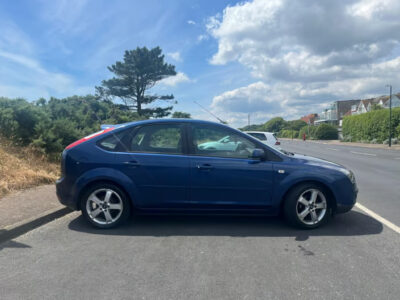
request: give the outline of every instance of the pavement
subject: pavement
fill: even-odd
[[[400,144],[394,144],[389,147],[388,145],[384,144],[373,144],[357,142],[343,142],[339,140],[307,140],[307,142],[316,143],[320,143],[334,145],[351,146],[365,148],[381,149],[394,150],[400,150]],[[280,141],[284,140],[287,141],[301,141],[303,140],[299,139],[279,138]]]
[[[307,231],[290,228],[280,218],[248,217],[138,216],[122,227],[112,230],[95,229],[86,223],[79,212],[74,212],[4,243],[0,243],[0,293],[2,299],[70,299],[106,298],[111,299],[303,299],[397,299],[400,292],[400,235],[364,211],[356,208],[349,213],[337,216],[322,228]],[[355,172],[360,190],[358,201],[369,209],[398,225],[399,166],[400,162],[395,154],[387,150],[370,150],[321,144],[296,141],[291,142],[283,141],[282,147],[296,152],[328,158],[351,168]]]
[[[54,185],[45,185],[19,191],[2,198],[0,198],[0,242],[1,242],[44,224],[64,215],[70,211],[60,204],[55,195],[55,186]]]

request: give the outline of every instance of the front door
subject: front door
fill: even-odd
[[[191,147],[190,170],[191,179],[190,183],[189,206],[200,208],[223,209],[244,208],[249,209],[267,207],[271,204],[272,188],[272,176],[273,172],[271,162],[265,161],[255,161],[249,158],[252,152],[258,146],[250,140],[236,132],[225,127],[216,125],[194,124],[190,126],[190,143]]]

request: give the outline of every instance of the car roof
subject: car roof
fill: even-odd
[[[167,123],[174,123],[178,122],[183,123],[193,123],[202,124],[217,125],[224,126],[229,128],[233,128],[223,124],[219,123],[210,121],[200,120],[195,119],[175,118],[168,118],[163,119],[149,119],[145,120],[135,121],[119,124],[105,124],[101,125],[101,130],[111,127],[117,128],[140,125],[148,124]]]
[[[273,132],[269,132],[257,131],[243,131],[246,133],[259,133],[272,134],[273,136],[274,133]]]

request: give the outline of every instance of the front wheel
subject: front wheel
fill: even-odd
[[[323,224],[329,219],[331,207],[330,206],[328,195],[324,189],[315,184],[303,184],[290,191],[285,200],[284,207],[284,211],[286,219],[290,224],[300,228],[309,229],[317,228]]]
[[[124,192],[114,185],[105,183],[99,183],[89,188],[84,194],[81,201],[81,208],[84,216],[93,226],[100,228],[110,228],[115,227],[124,222],[129,217],[130,211],[130,203]]]

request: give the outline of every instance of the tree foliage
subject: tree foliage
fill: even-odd
[[[287,123],[282,117],[275,117],[266,122],[263,127],[263,131],[272,132],[277,133],[283,129],[284,129]]]
[[[164,62],[164,55],[162,55],[162,50],[158,47],[149,50],[145,47],[141,48],[137,47],[135,50],[125,51],[123,62],[119,61],[107,68],[116,76],[108,80],[102,80],[102,87],[96,87],[98,95],[106,99],[117,97],[121,99],[125,105],[130,109],[136,110],[139,116],[154,117],[163,117],[169,115],[172,108],[172,106],[162,108],[162,107],[149,108],[147,105],[159,100],[174,100],[174,95],[152,95],[145,93],[150,89],[159,81],[167,77],[176,75],[175,66]]]
[[[303,127],[307,125],[307,123],[305,121],[301,120],[291,120],[286,122],[285,129],[291,130],[298,131]]]
[[[34,102],[28,102],[23,99],[16,99],[0,98],[0,134],[12,140],[16,143],[22,145],[33,145],[47,153],[55,156],[59,154],[67,145],[80,138],[94,132],[99,131],[101,123],[106,123],[117,124],[141,119],[137,114],[128,110],[122,105],[117,105],[109,101],[98,100],[95,96],[88,95],[84,97],[75,96],[62,99],[52,98],[48,101],[44,99],[40,99]]]
[[[172,118],[191,118],[191,114],[189,113],[177,111],[176,111],[172,114]]]

